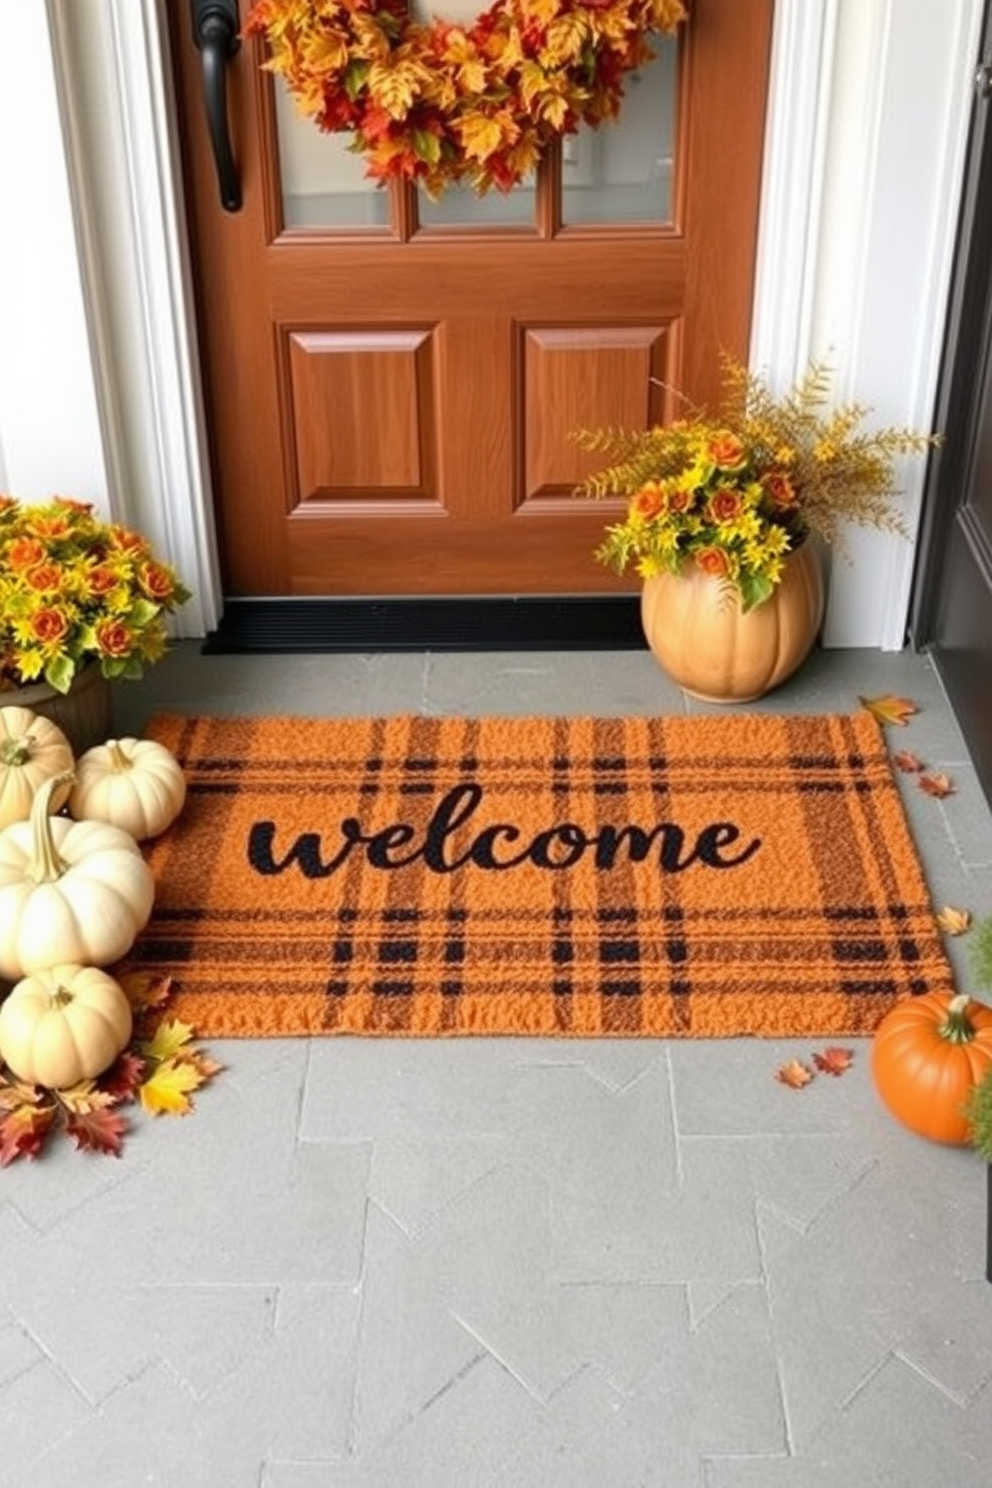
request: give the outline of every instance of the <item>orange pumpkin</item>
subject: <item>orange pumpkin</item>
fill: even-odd
[[[938,1142],[963,1146],[969,1139],[969,1126],[961,1109],[970,1092],[992,1068],[992,1008],[970,1000],[966,994],[951,997],[945,993],[930,993],[898,1003],[883,1019],[876,1032],[872,1052],[872,1072],[877,1091],[890,1112],[912,1131]]]
[[[721,580],[703,572],[696,564],[687,561],[679,574],[663,572],[646,580],[642,591],[641,616],[645,638],[658,663],[685,691],[702,699],[719,702],[748,702],[778,686],[802,664],[814,643],[823,616],[824,592],[819,561],[812,542],[806,542],[788,556],[781,581],[768,600],[745,613]]]

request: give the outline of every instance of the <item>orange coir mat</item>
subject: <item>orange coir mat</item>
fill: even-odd
[[[770,716],[507,718],[374,717],[339,720],[157,716],[148,731],[176,752],[189,778],[188,802],[178,822],[148,850],[158,884],[153,916],[130,963],[173,976],[175,1013],[204,1036],[363,1035],[763,1036],[868,1034],[898,998],[954,986],[879,725],[866,712],[850,716]]]

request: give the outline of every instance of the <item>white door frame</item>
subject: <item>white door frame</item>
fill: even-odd
[[[42,179],[0,155],[0,192],[5,221],[25,224],[20,232],[0,234],[0,484],[28,499],[59,489],[88,496],[143,528],[174,560],[197,596],[180,614],[180,633],[200,636],[216,624],[221,601],[163,0],[18,0],[22,43],[0,68],[0,137],[15,141],[31,119],[47,141],[49,166]],[[934,403],[983,0],[776,0],[751,356],[778,386],[791,381],[812,354],[829,355],[837,370],[837,392],[871,404],[881,421],[928,427]],[[854,530],[849,544],[853,563],[834,563],[824,643],[899,649],[903,643],[914,556],[913,543]],[[905,520],[916,531],[923,483],[922,469],[906,470]],[[53,388],[36,350],[46,343],[59,352],[62,380]],[[62,433],[58,447],[41,425],[37,399],[44,398]],[[32,231],[40,219],[46,235],[41,263]],[[34,45],[23,45],[23,27],[32,28]],[[62,131],[64,159],[51,146]]]

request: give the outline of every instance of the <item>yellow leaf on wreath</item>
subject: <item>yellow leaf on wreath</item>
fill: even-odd
[[[139,1088],[139,1096],[142,1106],[152,1115],[166,1114],[187,1115],[193,1107],[188,1095],[204,1084],[204,1077],[192,1062],[186,1061],[167,1060],[160,1064],[149,1078]]]
[[[501,126],[495,119],[479,113],[470,113],[458,122],[458,131],[465,154],[470,159],[484,161],[504,145],[504,132]]]
[[[530,109],[534,101],[548,86],[548,77],[545,69],[532,59],[528,59],[521,64],[520,71],[520,96],[525,107]]]
[[[368,76],[369,93],[374,102],[392,118],[398,121],[404,120],[423,87],[425,80],[429,83],[430,77],[420,65],[409,61],[402,61],[393,67],[377,61],[371,66]]]
[[[563,128],[568,112],[568,105],[563,97],[556,95],[547,98],[542,104],[539,112],[541,117],[551,123],[554,129],[559,130]]]
[[[193,1027],[179,1020],[163,1021],[155,1030],[153,1036],[141,1044],[141,1052],[149,1058],[162,1061],[171,1059],[189,1044],[194,1035]]]
[[[544,25],[549,25],[560,13],[563,7],[562,0],[520,0],[520,15],[525,23],[532,20]]]
[[[588,32],[587,22],[582,15],[571,14],[561,16],[551,23],[547,29],[545,45],[542,49],[542,60],[557,66],[574,60],[581,54]]]

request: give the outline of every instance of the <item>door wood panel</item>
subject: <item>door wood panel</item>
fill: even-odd
[[[672,221],[663,225],[562,225],[560,150],[550,150],[538,173],[534,221],[519,227],[422,227],[411,188],[390,186],[388,227],[338,230],[283,228],[272,83],[258,38],[243,44],[229,68],[229,111],[245,206],[235,215],[221,211],[206,129],[199,55],[191,42],[188,4],[169,6],[222,568],[228,596],[584,594],[634,591],[637,578],[618,579],[593,561],[609,506],[572,497],[573,485],[597,462],[569,438],[573,428],[612,425],[639,427],[670,414],[672,386],[698,403],[718,396],[720,350],[747,356],[773,0],[696,0],[680,45]]]
[[[661,399],[656,383],[666,381],[666,328],[655,326],[617,327],[592,326],[560,328],[529,327],[524,332],[523,412],[524,498],[528,503],[539,497],[569,495],[579,481],[600,463],[603,458],[582,450],[571,436],[577,429],[597,427],[641,428],[658,415]]]
[[[419,392],[429,393],[432,381],[431,331],[380,330],[370,332],[298,331],[289,333],[289,403],[292,411],[297,473],[297,501],[327,500],[361,491],[431,496],[424,472],[432,468],[433,422],[429,397],[420,402]]]

